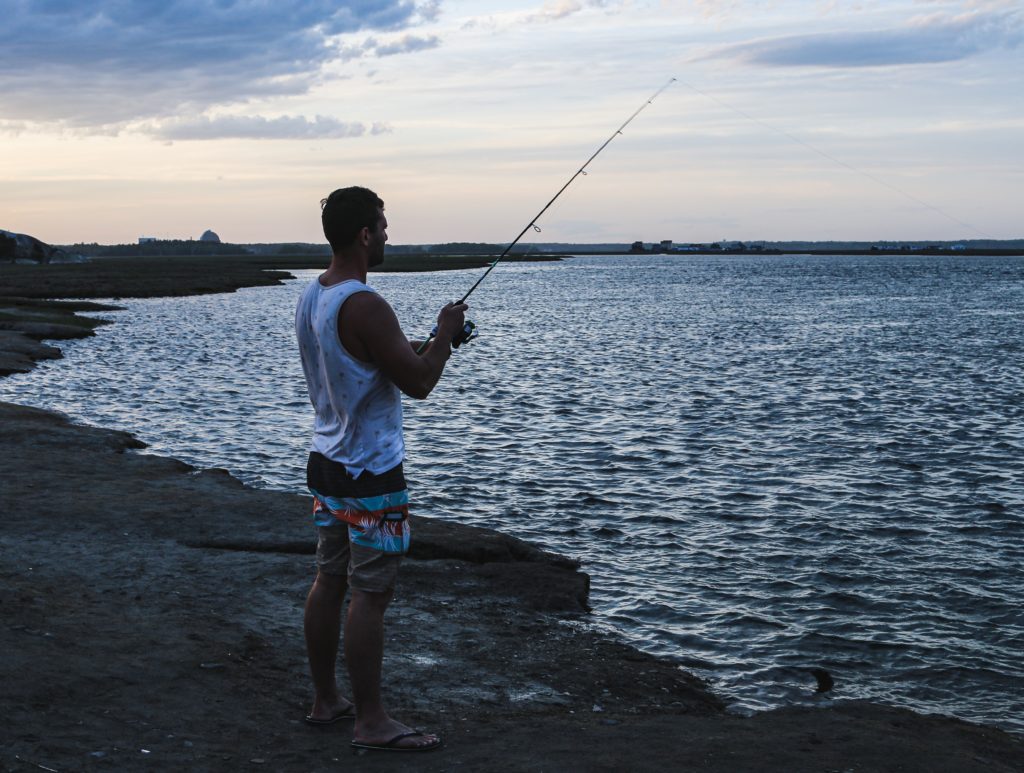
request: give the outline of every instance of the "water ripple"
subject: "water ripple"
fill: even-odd
[[[472,314],[483,336],[451,360],[446,377],[428,402],[406,402],[410,482],[418,511],[503,530],[581,558],[592,576],[596,622],[698,671],[743,711],[809,701],[814,684],[806,668],[824,666],[836,676],[836,697],[872,698],[1024,730],[1024,604],[1024,364],[1024,262],[1010,258],[900,257],[627,257],[504,266],[474,294]],[[301,490],[311,417],[291,331],[292,309],[310,271],[300,282],[218,296],[134,301],[93,339],[62,344],[67,359],[0,381],[0,399],[61,409],[78,419],[129,430],[162,452],[202,466],[226,467],[248,483]],[[425,333],[441,302],[462,293],[480,272],[374,276],[412,335]]]

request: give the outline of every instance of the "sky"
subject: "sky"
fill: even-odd
[[[55,243],[134,243],[139,237],[196,238],[209,228],[229,242],[322,242],[318,201],[335,188],[356,184],[373,188],[386,203],[391,243],[510,242],[605,140],[643,104],[647,106],[563,194],[524,242],[589,242],[756,240],[945,240],[1024,237],[1024,0],[377,0],[274,2],[270,0],[0,0],[6,39],[0,49],[0,227]],[[677,80],[649,104],[645,102],[672,78]]]

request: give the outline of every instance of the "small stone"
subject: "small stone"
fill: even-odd
[[[151,752],[150,750],[146,749],[140,749],[140,752],[143,754],[150,754]]]
[[[592,711],[596,713],[601,712],[605,711],[604,710],[602,706],[598,704],[594,704],[592,708]]]
[[[205,663],[201,663],[200,666],[201,669],[213,670],[217,670],[222,669],[225,667],[223,663],[215,662],[209,662]]]
[[[106,753],[102,751],[95,751],[88,754],[88,756],[99,759],[105,757]]]
[[[250,763],[257,764],[263,764],[265,763],[265,759],[261,758],[254,758],[250,760]]]
[[[193,747],[193,742],[186,740],[182,743],[184,747],[189,748]]]

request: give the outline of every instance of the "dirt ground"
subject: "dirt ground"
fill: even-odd
[[[866,703],[837,703],[829,708],[776,711],[745,719],[727,715],[716,698],[682,669],[587,630],[587,578],[572,563],[495,532],[422,518],[414,522],[415,551],[405,564],[386,633],[385,690],[396,717],[445,735],[446,748],[425,754],[351,753],[349,723],[314,729],[301,722],[311,701],[301,631],[302,603],[312,575],[312,537],[306,497],[249,489],[222,471],[197,471],[175,460],[138,453],[130,435],[71,424],[52,413],[0,403],[0,580],[0,652],[4,689],[0,695],[0,759],[7,770],[248,770],[313,771],[334,769],[513,770],[1015,771],[1024,769],[1024,744],[1001,731]]]
[[[137,452],[140,444],[127,434],[75,425],[52,413],[0,402],[0,768],[7,771],[423,770],[428,771],[1024,771],[1024,741],[995,729],[870,703],[823,699],[820,706],[735,717],[694,676],[588,628],[588,579],[574,563],[499,533],[422,517],[414,519],[414,549],[405,563],[388,621],[383,687],[395,717],[444,736],[445,748],[427,753],[352,753],[350,722],[317,729],[302,722],[311,700],[301,627],[302,607],[313,573],[313,536],[306,497],[247,488],[222,470],[195,470],[178,461]],[[16,372],[60,351],[39,341],[89,333],[52,303],[40,313],[27,301],[6,302],[7,320],[0,313],[0,361]],[[97,286],[89,297],[111,297]]]

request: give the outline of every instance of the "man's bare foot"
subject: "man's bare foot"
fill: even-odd
[[[312,711],[304,718],[307,723],[318,725],[332,724],[341,720],[354,719],[355,715],[355,708],[353,703],[340,697],[334,702],[315,700]]]
[[[374,724],[356,722],[352,746],[357,748],[376,749],[398,751],[424,751],[440,746],[441,738],[437,735],[418,731],[389,718],[385,721]]]

